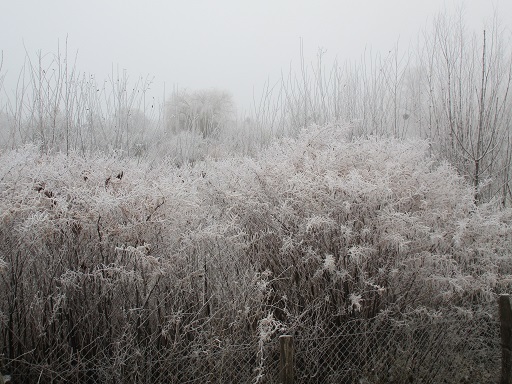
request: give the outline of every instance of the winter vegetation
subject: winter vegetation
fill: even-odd
[[[454,313],[481,318],[495,318],[497,294],[510,291],[512,279],[511,103],[512,53],[508,37],[497,23],[483,33],[472,34],[464,28],[463,19],[439,16],[413,53],[401,54],[398,48],[386,56],[364,56],[359,63],[325,65],[320,51],[317,63],[283,76],[276,86],[267,85],[251,117],[239,117],[228,91],[175,89],[165,101],[145,99],[151,78],[131,79],[117,70],[103,84],[92,76],[78,73],[67,52],[27,58],[13,99],[1,98],[0,138],[0,350],[10,374],[24,374],[24,382],[85,382],[84,374],[100,382],[151,382],[151,372],[167,371],[167,382],[185,382],[171,360],[192,352],[210,351],[258,340],[262,343],[283,332],[330,329],[353,319],[406,321],[411,317],[429,318]]]
[[[34,370],[33,377],[51,375],[40,362],[56,363],[58,369],[72,374],[75,357],[100,368],[101,381],[135,376],[134,349],[143,347],[143,360],[169,349],[203,348],[216,340],[243,341],[255,336],[268,337],[280,330],[337,325],[353,318],[400,317],[406,314],[461,310],[493,315],[497,293],[509,289],[512,212],[491,203],[476,206],[472,188],[448,164],[439,164],[428,155],[428,142],[373,138],[348,140],[346,131],[334,126],[305,129],[297,139],[284,140],[251,159],[238,157],[178,168],[166,163],[155,167],[134,160],[59,154],[42,156],[31,146],[8,153],[1,158],[2,190],[2,337],[4,349],[13,357],[21,356]]]

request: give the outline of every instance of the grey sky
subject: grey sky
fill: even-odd
[[[358,58],[365,48],[383,52],[392,49],[400,38],[400,46],[405,49],[411,40],[415,40],[420,29],[425,27],[435,14],[446,9],[450,12],[457,6],[464,3],[468,24],[477,30],[492,17],[493,7],[497,9],[504,25],[512,28],[512,0],[470,0],[466,1],[420,0],[211,0],[138,0],[92,0],[86,1],[64,0],[1,0],[0,25],[0,48],[4,53],[4,71],[8,71],[6,86],[12,85],[25,56],[23,44],[31,55],[40,49],[44,52],[55,52],[58,39],[62,47],[67,35],[69,52],[78,52],[77,70],[94,74],[100,79],[106,78],[113,65],[126,70],[131,78],[148,75],[155,76],[154,89],[161,91],[164,81],[170,90],[173,84],[193,89],[215,87],[230,90],[238,103],[247,106],[252,98],[253,87],[258,91],[269,76],[271,80],[277,80],[281,71],[299,60],[299,38],[303,38],[306,60],[313,60],[319,47],[327,49],[327,60],[337,57],[341,60]]]

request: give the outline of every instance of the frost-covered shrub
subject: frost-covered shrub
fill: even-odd
[[[317,128],[304,131],[298,140],[281,143],[266,151],[256,160],[245,160],[233,165],[219,164],[210,178],[215,186],[209,205],[223,206],[223,215],[249,239],[247,253],[257,269],[270,271],[272,275],[270,304],[281,314],[281,319],[300,318],[307,312],[315,316],[319,313],[337,314],[342,319],[348,316],[372,317],[384,311],[402,312],[421,307],[432,308],[448,305],[468,305],[472,303],[494,303],[495,295],[506,283],[509,271],[511,211],[501,211],[491,204],[475,207],[472,191],[449,165],[437,163],[427,156],[428,143],[421,141],[404,142],[390,139],[370,138],[347,142],[343,131],[333,127]]]
[[[37,376],[61,370],[71,375],[78,366],[86,370],[92,363],[102,380],[126,381],[142,370],[160,369],[162,362],[193,351],[208,351],[258,337],[271,338],[275,333],[308,327],[335,326],[350,318],[396,317],[404,314],[446,311],[456,307],[468,311],[489,312],[495,305],[496,294],[509,288],[512,213],[490,204],[475,206],[473,190],[446,164],[439,164],[427,155],[428,142],[372,138],[347,141],[344,129],[329,126],[306,129],[297,139],[280,141],[254,157],[201,162],[177,168],[172,160],[154,166],[125,159],[55,155],[42,157],[35,147],[0,154],[0,346],[14,366],[28,360]],[[43,361],[52,361],[52,370],[40,368]]]

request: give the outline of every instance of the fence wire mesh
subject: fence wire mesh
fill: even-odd
[[[498,383],[501,363],[500,328],[496,316],[452,315],[433,317],[415,316],[396,319],[385,317],[370,319],[354,319],[347,321],[327,321],[307,327],[289,327],[286,332],[294,336],[294,360],[295,384],[332,383]],[[89,346],[89,350],[71,353],[65,350],[47,351],[48,360],[35,359],[33,350],[14,360],[3,359],[4,366],[9,368],[13,383],[193,383],[241,383],[264,384],[279,383],[279,331],[263,342],[255,336],[245,340],[234,335],[210,337],[206,334],[184,347],[163,342],[156,333],[142,339],[127,334],[107,350],[96,350],[94,345]]]
[[[493,383],[498,382],[500,367],[499,325],[493,318],[427,319],[418,318],[405,321],[354,320],[322,331],[320,335],[316,334],[306,334],[296,338],[295,356],[296,383]]]

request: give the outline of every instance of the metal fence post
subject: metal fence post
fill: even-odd
[[[294,378],[294,361],[293,336],[289,335],[283,335],[279,337],[280,343],[280,384],[293,384]]]
[[[500,384],[512,384],[512,307],[509,295],[500,295],[499,300],[500,323],[501,339],[502,360],[501,369],[501,375]]]

